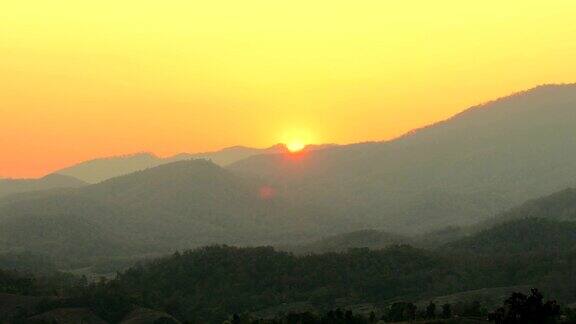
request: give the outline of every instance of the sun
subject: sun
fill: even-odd
[[[291,127],[293,128],[286,129],[280,137],[279,135],[279,143],[285,143],[286,150],[290,153],[298,153],[306,150],[308,144],[316,142],[316,138],[307,128],[299,127]]]
[[[305,148],[306,145],[301,141],[291,141],[286,144],[286,147],[291,153],[295,153],[301,151]]]

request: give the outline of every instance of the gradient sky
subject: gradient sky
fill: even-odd
[[[231,145],[265,146],[282,141],[328,142],[343,143],[388,139],[414,128],[445,118],[472,105],[543,83],[576,82],[576,1],[484,1],[292,0],[234,0],[186,1],[104,0],[92,1],[20,0],[0,2],[0,176],[40,176],[50,171],[89,158],[145,151],[166,155],[184,151],[191,152],[212,150]]]

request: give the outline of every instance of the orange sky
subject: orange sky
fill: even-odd
[[[90,158],[150,150],[160,155],[212,150],[231,145],[265,146],[282,141],[328,142],[343,143],[388,139],[415,128],[447,117],[471,105],[541,84],[576,81],[576,3],[572,1],[460,1],[304,0],[279,1],[261,0],[165,1],[108,0],[92,1],[62,0],[22,0],[0,2],[0,176],[40,176],[52,170]]]

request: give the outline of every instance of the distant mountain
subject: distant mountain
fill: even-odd
[[[51,174],[38,179],[0,179],[0,197],[18,193],[20,193],[45,190],[61,188],[72,188],[84,186],[86,183],[73,177],[57,174]]]
[[[529,199],[551,193],[576,184],[576,145],[574,141],[574,130],[576,126],[576,85],[549,85],[536,88],[471,108],[445,121],[417,130],[392,141],[355,144],[311,152],[296,159],[289,159],[282,155],[254,156],[232,164],[229,169],[244,175],[256,176],[275,184],[280,194],[294,201],[314,201],[332,215],[334,222],[353,218],[363,228],[383,228],[388,231],[419,232],[442,228],[451,225],[468,225],[480,221]]]
[[[86,161],[55,172],[59,174],[75,177],[89,183],[97,183],[107,179],[154,167],[159,165],[183,160],[196,159],[205,159],[210,160],[216,164],[221,166],[225,166],[248,157],[261,154],[270,154],[287,152],[287,150],[284,144],[278,144],[264,149],[239,146],[229,147],[218,151],[202,153],[183,153],[175,155],[171,157],[163,158],[158,157],[150,153],[142,153],[131,155],[103,158]],[[333,145],[309,145],[306,150],[314,150],[326,148]]]
[[[156,166],[162,163],[162,159],[150,153],[140,153],[138,154],[115,157],[103,158],[86,161],[70,167],[56,171],[56,173],[75,177],[89,183],[96,183],[109,178]]]

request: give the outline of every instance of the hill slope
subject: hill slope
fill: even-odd
[[[322,226],[309,228],[315,222],[312,218],[321,216],[313,210],[290,206],[284,200],[268,195],[262,195],[263,184],[237,176],[204,159],[171,163],[73,190],[18,195],[0,201],[0,247],[9,249],[39,251],[60,257],[71,257],[131,254],[141,252],[170,251],[174,249],[213,243],[246,244],[266,244],[285,241],[303,236],[310,232],[321,230]]]
[[[284,250],[299,254],[338,252],[343,252],[348,250],[348,249],[359,248],[382,249],[394,245],[409,243],[409,238],[393,234],[375,230],[360,230],[331,236],[309,243],[300,245],[283,247]]]
[[[86,183],[73,177],[57,174],[51,174],[38,179],[0,179],[0,197],[7,196],[12,194],[28,192],[62,188],[72,188],[84,186]]]
[[[498,254],[503,253],[507,255],[522,253],[560,253],[568,251],[574,251],[576,247],[576,223],[572,222],[567,222],[538,218],[523,218],[499,224],[468,237],[452,242],[448,243],[445,247],[452,249],[463,251],[486,254]]]
[[[569,188],[564,190],[542,197],[528,201],[502,214],[498,215],[489,221],[488,223],[494,223],[503,222],[509,220],[531,217],[543,218],[551,220],[566,221],[576,222],[576,189],[573,188]]]
[[[539,87],[469,109],[445,121],[412,132],[392,141],[349,145],[310,153],[298,159],[287,159],[280,155],[256,156],[235,163],[229,168],[240,173],[258,176],[275,182],[285,195],[297,200],[313,200],[319,202],[339,219],[354,218],[365,227],[379,227],[389,231],[394,230],[413,232],[428,230],[451,225],[467,225],[509,208],[529,199],[547,194],[576,184],[576,147],[573,136],[576,125],[576,85],[556,85]]]

